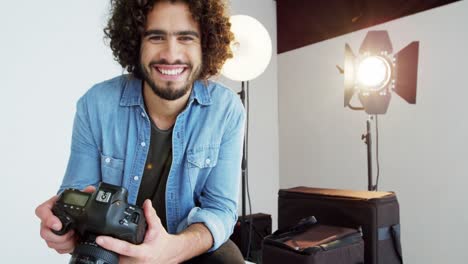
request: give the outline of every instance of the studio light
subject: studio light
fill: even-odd
[[[397,53],[393,55],[393,48],[387,31],[369,31],[359,49],[359,53],[356,57],[348,44],[345,44],[345,54],[344,69],[338,67],[341,73],[344,73],[344,107],[348,107],[354,110],[364,110],[369,116],[366,122],[366,132],[361,137],[367,146],[368,190],[373,191],[377,190],[379,177],[378,138],[378,134],[377,115],[386,114],[391,98],[392,92],[394,92],[405,100],[411,104],[416,104],[417,71],[418,63],[419,42],[415,41],[411,43]],[[376,155],[377,171],[376,184],[373,183],[373,170],[371,123],[375,118],[376,144]],[[362,106],[353,106],[350,101],[356,93]]]
[[[246,81],[253,80],[265,71],[270,61],[272,54],[272,44],[271,39],[267,30],[259,21],[252,17],[245,15],[235,15],[230,17],[231,31],[234,35],[235,39],[230,45],[233,53],[233,57],[227,60],[223,66],[222,71],[222,75],[232,80],[239,81]]]
[[[272,44],[271,39],[267,30],[259,21],[252,17],[245,15],[235,15],[230,17],[231,31],[234,35],[234,39],[230,45],[233,53],[233,57],[227,60],[223,66],[221,73],[226,77],[232,80],[241,82],[241,91],[238,93],[246,110],[246,123],[243,152],[242,165],[242,203],[241,232],[241,251],[246,259],[250,259],[250,253],[252,233],[252,213],[250,212],[249,228],[247,230],[246,213],[246,201],[248,196],[249,206],[249,210],[251,211],[249,190],[248,185],[248,141],[249,119],[249,81],[255,79],[265,71],[271,59],[272,53]]]
[[[348,44],[345,45],[344,84],[344,106],[354,109],[364,109],[369,115],[385,114],[388,108],[391,97],[391,93],[394,92],[411,104],[416,104],[417,73],[419,42],[413,42],[394,55],[392,45],[387,31],[369,31],[366,36],[359,50],[358,56],[355,56]],[[357,93],[363,107],[355,107],[350,104],[352,97]]]

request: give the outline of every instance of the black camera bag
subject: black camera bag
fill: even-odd
[[[272,234],[264,238],[263,243],[263,264],[285,263],[304,264],[362,264],[364,261],[364,244],[360,230],[356,229],[318,224],[313,216],[300,221],[297,225],[284,229],[280,229]]]
[[[306,216],[313,215],[323,224],[355,228],[362,227],[364,241],[365,243],[365,264],[398,264],[403,263],[401,250],[400,237],[399,212],[399,205],[395,193],[391,192],[377,192],[342,190],[299,187],[289,189],[282,189],[279,191],[278,208],[279,212],[278,219],[278,228],[283,228],[290,226]]]
[[[245,220],[245,227],[242,231],[241,223],[243,216],[239,216],[233,232],[230,238],[238,247],[240,249],[243,256],[246,256],[246,260],[249,260],[255,263],[261,263],[262,245],[263,240],[267,235],[271,235],[272,231],[272,222],[271,215],[262,213],[258,213],[250,215],[246,215]],[[249,231],[251,231],[250,237],[251,235],[250,250],[248,249]],[[242,239],[242,235],[244,235],[245,241],[243,246]],[[249,256],[246,255],[248,251],[250,252]]]

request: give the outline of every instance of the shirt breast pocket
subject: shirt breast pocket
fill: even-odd
[[[200,193],[203,186],[206,180],[212,169],[216,166],[218,162],[219,146],[213,146],[209,146],[199,147],[188,150],[187,158],[188,164],[188,168],[191,184],[192,190],[195,190],[196,193]]]
[[[124,167],[124,160],[115,158],[110,156],[102,155],[101,156],[101,169],[102,181],[112,184],[120,186],[122,182]]]

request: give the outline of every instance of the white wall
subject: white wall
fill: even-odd
[[[50,0],[46,1],[2,1],[0,12],[0,27],[1,37],[0,59],[1,94],[0,115],[1,124],[0,135],[0,156],[1,176],[4,187],[0,195],[3,208],[1,215],[3,227],[0,231],[0,246],[2,254],[2,263],[26,263],[30,262],[51,263],[67,263],[69,256],[61,256],[49,249],[39,236],[39,222],[34,213],[35,207],[55,193],[61,180],[68,159],[72,124],[76,100],[93,84],[122,73],[120,67],[113,59],[110,49],[104,44],[102,29],[106,22],[108,1],[83,0],[77,1]],[[278,149],[276,60],[275,55],[264,75],[251,83],[251,120],[250,145],[250,184],[254,212],[264,212],[276,215],[276,194],[278,187]],[[258,1],[236,0],[232,2],[232,14],[246,14],[257,17],[264,24],[276,40],[276,34],[274,2],[269,0]],[[240,84],[225,82],[234,87]]]
[[[468,93],[466,78],[468,55],[468,33],[465,26],[468,22],[468,1],[463,1],[445,6],[288,52],[278,55],[278,72],[280,132],[280,187],[284,188],[301,185],[332,188],[367,190],[366,145],[359,139],[365,128],[366,113],[343,108],[343,77],[339,75],[335,65],[343,65],[345,43],[349,43],[356,54],[368,30],[388,30],[395,52],[415,40],[420,40],[417,105],[410,105],[394,94],[387,114],[379,117],[379,139],[381,173],[380,190],[396,190],[400,205],[403,250],[405,263],[465,263],[468,258],[466,239],[468,220],[468,200],[466,192],[468,169],[468,128],[466,100]]]
[[[90,0],[74,1],[50,0],[46,1],[10,1],[3,3],[0,13],[1,41],[0,57],[2,61],[0,68],[2,84],[0,89],[2,101],[0,113],[1,119],[0,141],[1,145],[0,158],[3,186],[1,197],[3,208],[2,216],[5,227],[0,232],[2,252],[7,262],[27,263],[38,261],[44,263],[66,263],[69,257],[56,254],[39,238],[39,222],[34,213],[35,207],[55,193],[60,182],[68,159],[72,124],[76,100],[94,83],[120,73],[120,68],[113,61],[110,50],[104,45],[102,29],[105,22],[106,1],[96,1]]]

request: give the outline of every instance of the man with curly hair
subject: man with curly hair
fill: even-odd
[[[110,42],[115,58],[129,73],[95,85],[78,101],[74,123],[70,158],[59,193],[66,188],[84,189],[91,193],[100,181],[125,187],[129,192],[128,203],[143,206],[148,226],[144,242],[140,245],[135,245],[107,236],[96,237],[96,243],[102,247],[120,254],[120,263],[177,263],[189,260],[194,263],[243,263],[242,256],[236,246],[228,239],[237,219],[237,204],[245,118],[244,108],[236,94],[219,84],[209,80],[211,76],[217,75],[226,59],[232,56],[229,45],[233,38],[226,12],[226,4],[220,0],[111,0],[111,17],[104,31]],[[35,210],[41,221],[41,235],[49,247],[60,253],[72,252],[76,243],[76,237],[72,231],[62,236],[55,235],[50,229],[60,230],[62,225],[59,219],[52,214],[51,209],[58,196],[54,196]]]

